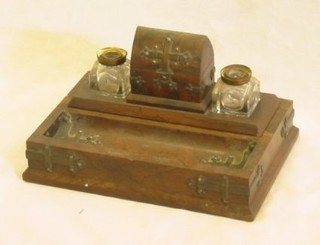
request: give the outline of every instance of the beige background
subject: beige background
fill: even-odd
[[[252,244],[320,244],[320,162],[319,153],[320,121],[319,108],[320,86],[319,74],[320,40],[320,0],[271,0],[267,1],[251,0],[218,1],[166,0],[157,1],[145,0],[125,1],[94,0],[90,1],[62,0],[47,1],[33,0],[0,0],[0,137],[0,244],[7,244]],[[25,141],[48,114],[93,64],[96,50],[106,46],[120,46],[130,52],[135,30],[138,25],[203,34],[207,35],[214,46],[217,71],[230,63],[242,63],[251,67],[255,76],[260,80],[262,91],[276,94],[280,97],[294,100],[296,115],[293,123],[300,128],[300,136],[254,223],[250,223],[175,209],[168,208],[26,183],[22,181],[21,175],[27,166],[24,154]]]

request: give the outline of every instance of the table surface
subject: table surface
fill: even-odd
[[[129,1],[118,0],[113,2],[98,0],[87,1],[63,0],[50,1],[30,0],[0,0],[0,113],[1,120],[0,129],[1,139],[0,154],[0,244],[215,244],[253,243],[258,244],[316,244],[320,239],[320,159],[318,151],[320,134],[320,115],[318,107],[320,92],[319,74],[320,40],[320,1],[276,0],[264,1],[242,0],[219,1],[215,0],[192,1],[188,0],[162,1],[143,0]],[[300,135],[254,222],[246,222],[192,212],[39,185],[24,182],[21,176],[27,165],[25,154],[25,141],[38,126],[91,66],[95,60],[95,52],[102,47],[117,46],[124,48],[130,54],[135,31],[138,25],[207,35],[213,44],[217,71],[229,64],[238,63],[248,65],[261,83],[261,90],[294,101],[295,113],[294,124],[300,128]]]

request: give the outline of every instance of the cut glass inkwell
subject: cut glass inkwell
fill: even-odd
[[[94,64],[91,70],[90,75],[90,83],[91,87],[98,89],[102,95],[106,96],[110,96],[116,98],[125,98],[130,91],[130,62],[127,58],[127,52],[121,48],[113,47],[110,47],[101,49],[97,53],[97,60]]]
[[[251,69],[249,67],[242,65],[234,64],[223,68],[221,71],[221,76],[218,80],[215,86],[212,94],[213,106],[212,105],[213,112],[238,116],[250,117],[260,100],[260,90],[259,81],[255,78],[252,75]]]

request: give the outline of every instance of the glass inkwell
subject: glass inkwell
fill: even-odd
[[[259,81],[255,78],[252,75],[251,69],[246,66],[237,64],[233,64],[225,67],[221,70],[221,76],[216,83],[212,93],[212,102],[213,100],[212,108],[213,112],[220,114],[225,114],[246,117],[250,117],[255,109],[260,100],[260,90]]]
[[[92,69],[90,73],[90,87],[96,89],[100,91],[102,95],[106,96],[110,96],[114,98],[125,98],[131,90],[130,81],[130,62],[127,58],[127,52],[121,48],[113,47],[109,47],[101,49],[97,53],[97,60],[94,64]]]

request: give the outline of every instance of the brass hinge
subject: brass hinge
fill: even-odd
[[[26,152],[26,157],[29,159],[33,159],[38,161],[43,162],[45,168],[48,172],[52,172],[54,169],[54,165],[59,165],[66,166],[70,172],[74,173],[78,171],[83,168],[86,164],[85,163],[74,151],[60,152],[58,153],[53,151],[50,147],[50,146],[47,145],[43,147],[45,148],[34,150],[36,149],[27,149]]]
[[[292,110],[292,112],[285,118],[281,132],[281,136],[284,138],[288,138],[287,137],[291,128],[293,124],[294,112],[294,110]]]
[[[237,195],[248,196],[250,193],[249,187],[237,185],[230,183],[229,177],[225,175],[224,174],[220,180],[216,180],[208,178],[202,175],[201,175],[197,177],[198,178],[188,180],[187,184],[190,188],[195,189],[198,194],[202,195],[206,193],[207,192],[217,192],[222,194],[222,200],[225,204],[229,202],[229,194],[235,194]]]

